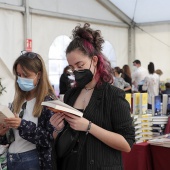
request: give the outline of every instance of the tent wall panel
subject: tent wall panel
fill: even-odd
[[[49,48],[55,38],[60,35],[66,35],[70,37],[72,31],[76,25],[81,22],[65,20],[52,18],[50,19],[47,17],[43,17],[35,15],[33,15],[32,18],[32,31],[33,47],[33,51],[39,52],[39,53],[43,55],[45,61],[48,65],[48,54]],[[125,62],[127,65],[128,59],[128,48],[127,44],[128,38],[128,30],[125,28],[120,28],[109,26],[93,24],[91,24],[92,28],[101,30],[103,36],[105,40],[109,41],[113,46],[115,50],[117,59],[117,65],[122,66]]]
[[[0,31],[0,66],[1,70],[0,72],[0,76],[2,79],[2,83],[6,88],[7,93],[3,93],[3,94],[0,98],[0,103],[6,105],[10,102],[12,102],[14,93],[14,78],[12,72],[12,67],[15,60],[20,54],[20,51],[23,50],[24,46],[24,40],[23,35],[24,37],[23,22],[23,15],[20,13],[7,10],[4,10],[0,9],[0,26],[1,24]]]
[[[99,3],[95,0],[55,0],[34,0],[30,0],[30,7],[34,9],[38,9],[47,11],[56,12],[64,14],[74,15],[76,16],[93,18],[98,19],[106,20],[110,21],[121,22],[121,21],[105,8]]]
[[[8,4],[12,5],[21,6],[22,5],[22,1],[24,0],[0,0],[0,3]]]
[[[155,65],[155,69],[160,69],[163,71],[163,75],[161,76],[161,80],[165,80],[168,78],[170,78],[170,69],[169,65],[170,61],[170,26],[169,24],[163,24],[165,25],[146,26],[141,28],[147,32],[147,33],[144,32],[137,28],[136,29],[136,59],[142,60],[141,61],[143,66],[147,68],[149,62],[153,62]]]

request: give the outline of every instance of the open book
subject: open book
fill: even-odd
[[[53,108],[57,110],[67,112],[75,115],[81,117],[83,116],[83,113],[72,107],[66,104],[59,100],[55,100],[51,101],[45,101],[40,104],[42,105]]]
[[[16,117],[14,115],[8,107],[4,105],[0,105],[0,123],[4,123],[2,124],[6,123],[4,121],[5,118],[11,118]]]

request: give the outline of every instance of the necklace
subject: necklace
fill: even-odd
[[[85,108],[86,102],[86,98],[89,91],[93,89],[94,89],[94,87],[92,88],[86,88],[85,86],[84,90],[85,88],[85,92],[83,100],[84,110]]]

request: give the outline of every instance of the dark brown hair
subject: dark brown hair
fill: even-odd
[[[98,83],[97,83],[98,85],[102,83],[103,82],[107,82],[112,83],[113,79],[111,72],[111,65],[110,63],[105,57],[102,53],[102,45],[104,42],[104,40],[102,36],[101,37],[101,32],[98,30],[94,30],[90,28],[90,24],[86,22],[82,28],[80,24],[78,26],[77,25],[73,31],[72,30],[73,39],[69,45],[66,50],[66,54],[67,54],[75,50],[79,50],[90,58],[92,58],[93,56],[97,56],[98,57],[97,70],[96,77],[99,77]]]
[[[122,69],[123,71],[122,77],[124,78],[124,74],[125,74],[129,77],[131,78],[131,71],[129,65],[124,65]]]

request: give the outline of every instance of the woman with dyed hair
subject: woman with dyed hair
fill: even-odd
[[[111,85],[113,80],[112,81],[111,67],[109,63],[102,53],[102,44],[104,41],[101,35],[100,31],[91,29],[90,24],[86,23],[82,28],[81,25],[75,27],[73,31],[73,39],[67,48],[66,51],[67,60],[75,76],[76,86],[65,94],[64,98],[64,102],[83,112],[83,117],[79,117],[66,113],[60,113],[56,114],[51,118],[51,122],[60,135],[62,134],[62,130],[66,124],[69,124],[70,128],[80,133],[76,144],[69,153],[61,158],[57,158],[58,166],[60,170],[90,170],[107,169],[111,170],[119,169],[119,170],[123,169],[121,153],[122,151],[126,152],[130,152],[130,151],[135,139],[134,130],[130,113],[129,103],[125,99],[125,94],[122,90]]]

